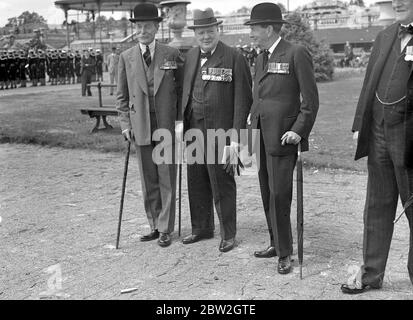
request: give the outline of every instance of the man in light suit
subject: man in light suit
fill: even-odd
[[[212,9],[208,8],[204,11],[194,9],[194,25],[189,27],[194,30],[195,36],[198,46],[192,49],[187,53],[184,69],[184,76],[182,106],[185,131],[195,129],[202,133],[205,140],[207,136],[207,130],[213,130],[222,129],[226,131],[233,129],[238,132],[246,126],[246,119],[252,102],[251,91],[251,74],[246,60],[241,53],[219,41],[219,30],[218,25],[223,23],[215,18]],[[188,178],[188,190],[192,228],[192,233],[183,239],[183,244],[190,244],[200,240],[213,237],[214,227],[214,203],[219,218],[220,224],[221,241],[219,247],[220,252],[226,252],[234,248],[236,231],[236,184],[233,176],[225,170],[219,159],[222,154],[219,144],[214,148],[210,147],[211,141],[202,141],[203,149],[201,161],[187,166]],[[237,148],[238,140],[235,135],[226,143],[231,145],[232,150]],[[177,132],[182,132],[182,124],[177,126]],[[214,158],[211,164],[206,158]]]
[[[413,95],[412,62],[413,56],[406,54],[413,51],[413,1],[407,0],[393,0],[393,8],[396,13],[397,22],[379,33],[374,43],[357,107],[353,125],[354,139],[358,140],[355,160],[367,156],[368,176],[367,193],[364,212],[363,265],[356,276],[341,287],[342,292],[348,294],[356,294],[364,292],[369,289],[381,289],[394,228],[394,222],[399,196],[403,205],[413,193],[413,172],[411,142],[413,132],[408,124],[412,122],[413,112]],[[413,283],[413,211],[411,207],[406,210],[406,214],[410,227],[410,247],[408,259],[408,270],[411,282]]]
[[[253,129],[260,129],[259,164],[259,178],[262,199],[270,237],[270,246],[264,250],[256,251],[254,255],[260,258],[279,256],[277,271],[281,274],[286,274],[291,271],[292,237],[290,215],[292,196],[293,173],[297,158],[297,146],[300,142],[302,151],[308,151],[308,138],[316,117],[319,105],[318,94],[314,73],[312,59],[307,49],[300,45],[295,45],[280,38],[279,33],[284,22],[279,6],[272,3],[261,3],[252,8],[250,20],[245,23],[251,27],[250,36],[256,46],[264,51],[257,59],[254,83],[253,103],[249,120]],[[258,153],[257,142],[253,141],[254,150]]]
[[[107,65],[108,63],[108,68],[110,79],[110,84],[114,85],[116,81],[117,83],[118,73],[119,55],[119,51],[120,50],[115,47],[112,48],[112,53],[108,56]],[[110,95],[113,95],[114,89],[114,87],[110,87]]]
[[[173,157],[175,121],[180,113],[179,102],[179,71],[182,61],[178,50],[161,44],[154,40],[162,18],[158,16],[158,10],[156,6],[150,3],[141,3],[134,8],[134,18],[129,21],[136,23],[137,36],[139,43],[121,54],[119,61],[118,73],[117,104],[122,133],[128,141],[134,141],[137,152],[145,209],[151,229],[150,233],[141,237],[140,241],[148,241],[158,239],[158,245],[165,247],[171,244],[171,234],[174,228],[176,193],[176,167],[175,162],[170,162]],[[153,136],[157,129],[162,129],[171,135],[169,142],[167,141],[165,151],[170,157],[166,156],[164,163],[160,163],[153,155],[158,143]]]

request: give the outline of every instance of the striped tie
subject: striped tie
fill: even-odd
[[[146,45],[146,50],[143,55],[144,60],[148,68],[149,66],[150,68],[151,60],[151,55],[150,50],[148,45]]]

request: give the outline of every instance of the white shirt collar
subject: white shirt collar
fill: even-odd
[[[406,33],[401,39],[401,52],[403,52],[403,51],[413,36],[412,34],[408,34]],[[401,24],[401,26],[408,27],[409,25],[413,25],[413,21],[412,23],[405,25]]]
[[[281,40],[281,39],[280,35],[278,38],[268,50],[269,52],[269,57],[271,56],[277,46]]]
[[[155,45],[156,41],[155,40],[147,46],[149,46],[150,54],[151,52],[151,57],[153,58],[154,53],[155,49]],[[143,55],[146,50],[146,45],[145,45],[141,43],[139,43],[142,54]]]

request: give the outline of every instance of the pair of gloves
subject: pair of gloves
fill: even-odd
[[[230,146],[225,146],[224,149],[223,157],[222,161],[225,171],[234,177],[236,172],[239,177],[240,173],[240,168],[244,169],[244,165],[240,159],[240,145],[235,142],[231,142]],[[183,138],[183,123],[181,122],[177,124],[175,130],[176,138],[181,142]]]
[[[230,146],[225,146],[224,149],[223,157],[222,161],[225,171],[233,177],[236,173],[239,177],[240,175],[240,168],[244,170],[244,166],[240,158],[240,146],[239,144],[235,142],[231,142]]]

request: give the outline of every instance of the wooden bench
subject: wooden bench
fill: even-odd
[[[118,110],[113,106],[106,106],[102,105],[102,96],[101,89],[107,87],[116,87],[116,85],[108,84],[102,84],[100,81],[96,84],[88,84],[88,87],[97,87],[98,89],[99,107],[83,108],[80,109],[81,113],[87,115],[91,118],[95,118],[96,122],[94,127],[91,131],[92,134],[101,130],[109,130],[114,128],[107,122],[106,117],[109,116],[118,116]],[[105,128],[99,128],[101,119],[102,119]]]

